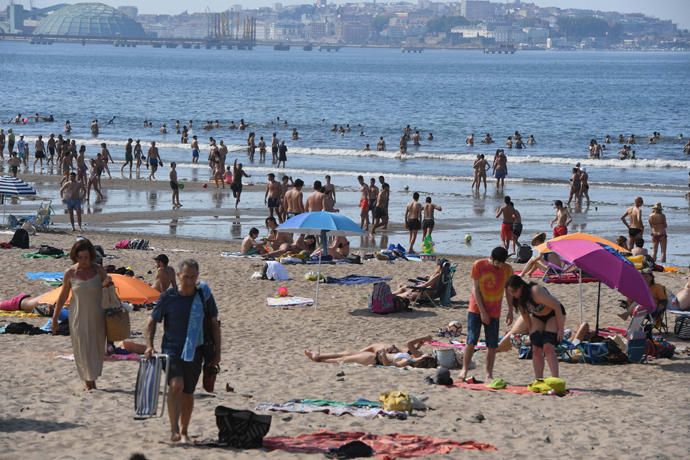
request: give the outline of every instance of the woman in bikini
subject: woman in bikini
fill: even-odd
[[[555,350],[556,346],[560,343],[563,338],[566,312],[562,304],[549,293],[547,289],[534,283],[527,283],[519,275],[512,275],[507,281],[507,290],[511,297],[510,300],[520,313],[522,319],[528,325],[532,350],[532,359],[535,377],[541,380],[544,376],[544,364],[546,360],[553,377],[559,377],[558,361]]]
[[[409,366],[416,367],[435,367],[434,358],[421,352],[421,348],[424,343],[432,340],[432,336],[426,336],[421,338],[415,339],[407,343],[407,351],[401,351],[395,344],[373,344],[366,348],[355,352],[343,352],[327,354],[322,354],[308,349],[304,350],[305,355],[311,360],[315,362],[334,363],[342,364],[352,363],[370,366],[377,365],[401,367]]]

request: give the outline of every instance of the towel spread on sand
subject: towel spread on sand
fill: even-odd
[[[462,449],[480,451],[496,451],[495,447],[489,444],[479,443],[472,441],[459,442],[448,439],[436,438],[428,436],[409,435],[396,433],[383,435],[368,434],[363,432],[332,432],[324,430],[318,432],[290,437],[280,436],[268,437],[263,440],[263,448],[270,450],[281,450],[293,453],[326,453],[331,449],[335,449],[349,442],[358,440],[370,446],[374,450],[376,458],[385,459],[425,457],[437,454],[447,454],[456,449]]]
[[[24,258],[39,259],[49,259],[47,258],[57,259],[65,257],[67,257],[67,254],[55,254],[53,255],[41,254],[38,252],[32,252],[30,253],[26,253],[22,254],[23,259]]]
[[[28,272],[25,274],[28,280],[44,280],[49,281],[58,280],[62,281],[64,274],[63,272]]]
[[[432,340],[425,343],[433,347],[444,348],[454,348],[463,350],[467,347],[466,343],[458,342],[453,340],[452,343],[443,342]],[[486,345],[484,342],[480,342],[475,346],[475,350],[486,349]]]
[[[104,355],[104,361],[140,361],[142,356],[138,354],[134,353],[128,354],[120,354]],[[56,357],[59,359],[74,361],[75,360],[73,353],[68,355],[60,355]]]
[[[331,277],[325,277],[325,284],[350,285],[355,285],[376,283],[381,282],[388,281],[392,279],[391,277],[384,277],[361,275],[352,274],[341,278]]]
[[[574,284],[580,282],[580,277],[578,272],[568,272],[559,274],[549,275],[544,278],[544,282],[548,283],[557,284]],[[531,277],[534,278],[541,278],[545,275],[544,271],[540,269],[537,269],[532,272]],[[584,276],[581,282],[586,283],[596,282],[599,281],[595,278]],[[520,271],[516,271],[515,274],[520,275],[521,273]]]
[[[241,252],[221,252],[221,257],[236,258],[261,258],[261,256],[257,254],[253,255],[244,254]]]
[[[386,411],[381,408],[380,403],[361,399],[352,403],[337,401],[322,400],[296,399],[281,404],[271,403],[260,403],[255,410],[297,413],[308,413],[319,412],[336,416],[349,415],[371,419],[375,418],[380,415],[392,418],[401,419],[407,418],[407,413],[396,411]]]
[[[4,311],[0,310],[0,317],[8,317],[31,318],[38,318],[43,317],[39,314],[26,312],[20,310],[10,311]]]
[[[465,388],[478,391],[500,392],[504,392],[521,395],[531,394],[532,395],[542,395],[542,394],[533,392],[526,386],[520,386],[508,385],[502,389],[495,389],[488,387],[486,383],[468,383],[460,381],[456,381],[452,386],[456,387]],[[563,396],[575,395],[579,392],[571,390],[567,390]]]
[[[313,305],[314,301],[313,299],[293,296],[291,297],[267,297],[267,305],[271,307],[279,307],[302,306]]]

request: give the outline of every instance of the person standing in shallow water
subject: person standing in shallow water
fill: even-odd
[[[91,390],[96,389],[96,379],[101,376],[106,343],[105,312],[101,305],[103,287],[110,285],[112,281],[101,265],[95,264],[96,254],[94,247],[90,241],[83,239],[74,244],[70,252],[70,258],[74,264],[64,274],[62,287],[52,317],[51,331],[54,335],[57,331],[60,313],[71,291],[71,298],[69,310],[69,322],[70,336],[76,365],[79,376],[85,383],[85,390]]]

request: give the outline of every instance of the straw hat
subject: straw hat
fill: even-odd
[[[546,233],[542,232],[534,235],[531,241],[531,245],[533,246],[537,246],[541,244],[545,241],[546,237]]]
[[[652,210],[661,212],[662,210],[663,212],[662,204],[659,202],[656,203],[656,204],[652,206]]]

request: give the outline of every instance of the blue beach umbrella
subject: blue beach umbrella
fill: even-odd
[[[36,190],[30,185],[21,179],[11,176],[0,176],[0,200],[3,205],[3,225],[5,222],[5,213],[6,208],[5,203],[5,196],[21,196],[36,195]]]
[[[318,295],[320,280],[320,273],[321,257],[328,254],[328,236],[352,236],[362,234],[363,232],[359,225],[347,217],[338,213],[333,213],[321,211],[319,212],[309,212],[300,214],[287,220],[277,228],[277,232],[306,234],[309,235],[320,235],[322,244],[321,254],[319,257],[318,272],[315,303],[315,309],[318,302]]]

